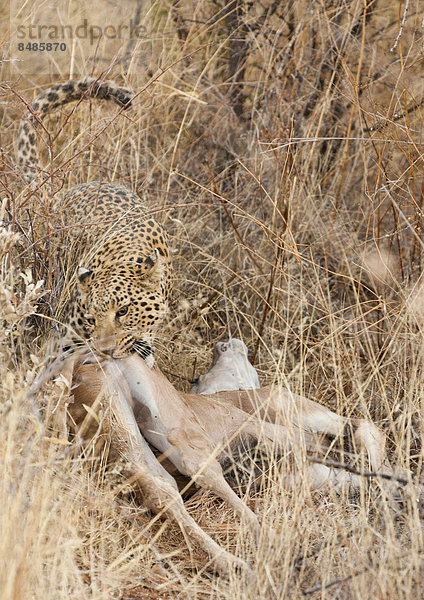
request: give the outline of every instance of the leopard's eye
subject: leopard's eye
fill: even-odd
[[[91,317],[87,317],[86,320],[89,325],[94,326],[95,324],[95,319]]]
[[[123,306],[125,307],[121,307],[116,313],[116,317],[121,317],[127,314],[128,310],[128,306]]]

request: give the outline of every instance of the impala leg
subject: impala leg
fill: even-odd
[[[204,446],[194,446],[190,442],[190,430],[186,428],[183,430],[179,428],[175,428],[168,432],[168,442],[180,450],[180,457],[177,461],[171,454],[171,459],[180,471],[185,475],[189,476],[200,486],[211,491],[228,503],[241,517],[246,519],[257,540],[259,539],[260,531],[260,527],[259,522],[256,516],[231,488],[224,478],[221,466],[216,459],[212,455],[214,451],[210,447],[205,450]]]
[[[295,491],[305,483],[313,490],[318,490],[324,488],[330,488],[339,494],[342,490],[354,491],[359,489],[361,479],[359,476],[338,468],[331,468],[321,464],[314,464],[306,466],[303,472],[298,471],[284,476],[283,483],[285,489]]]
[[[245,426],[244,431],[258,440],[267,440],[271,441],[276,451],[282,454],[293,453],[295,456],[301,454],[300,459],[302,463],[305,459],[308,451],[325,451],[325,446],[321,445],[317,436],[308,431],[303,431],[294,425],[290,428],[265,422],[252,421]],[[316,463],[307,465],[304,470],[290,473],[284,476],[284,488],[296,490],[305,478],[310,487],[317,490],[325,486],[329,486],[337,492],[347,488],[352,491],[359,488],[360,482],[360,477],[344,470]],[[361,437],[358,441],[362,447],[370,447],[376,458],[380,459],[380,446],[371,446],[374,441],[374,429],[365,427],[369,423],[361,420],[357,429]],[[292,466],[292,471],[297,467]]]
[[[385,436],[370,420],[344,417],[332,411],[326,407],[310,399],[291,393],[286,390],[277,387],[270,390],[268,396],[269,404],[275,414],[280,414],[285,422],[295,424],[302,430],[336,437],[352,434],[354,445],[357,451],[365,451],[368,456],[370,465],[373,470],[387,470],[385,463],[386,458],[385,451]]]
[[[257,517],[249,507],[239,498],[226,481],[223,475],[221,467],[215,460],[214,463],[200,468],[200,472],[195,477],[196,482],[204,488],[212,491],[225,501],[248,523],[249,527],[254,535],[257,543],[259,540],[261,528]]]

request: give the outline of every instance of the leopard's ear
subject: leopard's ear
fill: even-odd
[[[156,248],[150,255],[146,257],[144,261],[147,266],[151,268],[153,268],[156,264],[158,260],[158,251]]]
[[[156,248],[151,254],[146,257],[139,257],[136,262],[139,267],[139,274],[144,277],[152,278],[160,272],[159,266],[161,263],[158,251]]]
[[[91,275],[92,271],[84,267],[80,266],[79,265],[77,272],[77,276],[80,283],[84,283]]]

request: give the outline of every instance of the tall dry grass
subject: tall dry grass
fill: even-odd
[[[401,3],[374,1],[263,3],[181,2],[125,3],[125,18],[139,11],[146,37],[133,44],[99,40],[96,46],[77,44],[68,55],[51,57],[37,75],[37,55],[28,56],[26,63],[11,62],[3,91],[1,147],[5,228],[2,232],[2,332],[0,452],[3,476],[0,483],[1,529],[0,589],[2,599],[256,598],[397,599],[423,596],[422,518],[413,483],[402,493],[403,502],[394,508],[381,492],[378,481],[365,482],[358,498],[310,493],[306,482],[293,494],[281,491],[281,468],[273,464],[262,490],[246,497],[264,523],[277,529],[277,541],[264,537],[257,549],[250,547],[242,527],[228,508],[208,493],[188,501],[187,508],[206,530],[225,547],[253,562],[258,579],[246,589],[237,575],[226,583],[202,569],[207,559],[195,548],[189,548],[175,524],[151,518],[123,479],[119,465],[109,466],[90,449],[81,456],[67,441],[54,407],[65,400],[63,382],[50,383],[32,404],[26,392],[43,368],[46,337],[55,335],[55,311],[65,266],[66,232],[60,229],[60,191],[87,180],[123,181],[149,203],[167,229],[176,252],[174,294],[169,318],[158,336],[158,363],[179,388],[187,389],[194,376],[207,368],[213,343],[230,335],[244,338],[263,382],[278,381],[347,415],[368,416],[387,432],[391,463],[420,475],[422,462],[423,195],[422,128],[422,15],[418,2]],[[39,141],[51,189],[30,192],[14,164],[14,141],[23,107],[40,89],[74,74],[93,74],[121,81],[140,91],[131,112],[114,121],[114,108],[93,102],[65,108],[45,122],[51,137]],[[112,2],[72,10],[66,1],[55,9],[63,22],[78,24],[84,16],[94,23],[118,17]],[[36,282],[45,280],[42,296]]]

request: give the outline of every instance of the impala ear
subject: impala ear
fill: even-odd
[[[77,272],[77,276],[80,283],[83,283],[92,273],[92,271],[84,267],[79,266]]]

